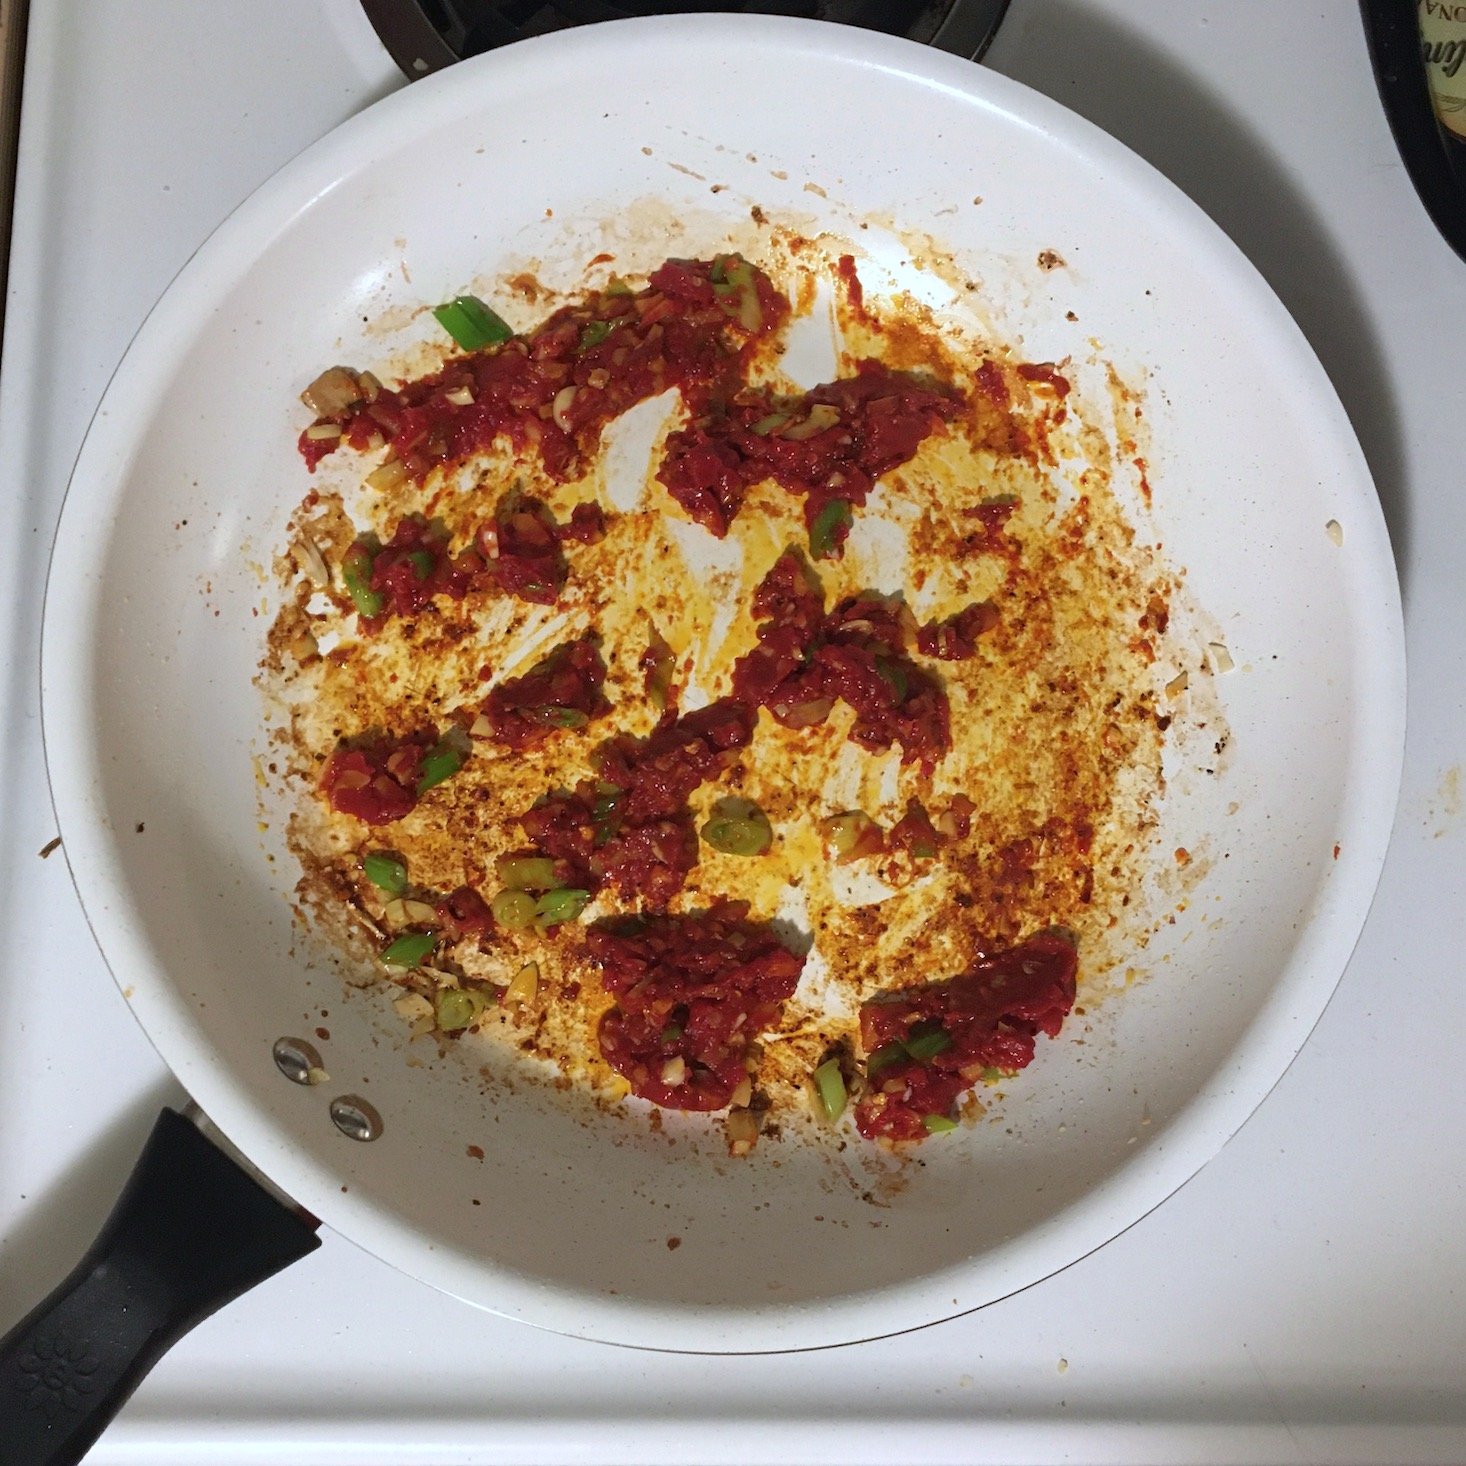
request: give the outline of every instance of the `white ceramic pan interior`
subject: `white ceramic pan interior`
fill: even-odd
[[[315,145],[238,210],[188,265],[140,332],[92,425],[66,500],[46,609],[43,679],[47,758],[65,847],[87,915],[116,979],[163,1056],[223,1131],[288,1191],[358,1245],[473,1303],[562,1332],[647,1346],[722,1351],[809,1347],[889,1333],[980,1306],[1076,1260],[1154,1207],[1212,1156],[1281,1076],[1325,1006],[1361,928],[1386,848],[1402,755],[1404,681],[1398,589],[1377,499],[1344,412],[1297,329],[1248,263],[1190,202],[1122,147],[1053,103],[970,63],[849,28],[771,20],[694,17],[582,29],[497,52],[411,86]],[[1003,1119],[930,1144],[902,1187],[863,1188],[828,1146],[764,1145],[745,1163],[622,1123],[610,1128],[549,1091],[478,1084],[475,1065],[454,1058],[409,1068],[403,1030],[378,991],[350,996],[291,924],[293,871],[275,830],[259,831],[257,662],[272,603],[266,566],[307,483],[294,450],[299,391],[322,366],[381,354],[380,321],[458,294],[520,259],[560,268],[607,248],[644,252],[644,267],[746,220],[753,206],[858,240],[870,276],[940,297],[940,281],[912,266],[911,234],[931,235],[983,284],[984,310],[1030,360],[1106,355],[1147,385],[1155,531],[1226,642],[1236,669],[1217,684],[1232,744],[1217,773],[1173,767],[1162,842],[1206,850],[1212,870],[1140,964],[1150,974],[1097,1019],[1086,1043],[1048,1042],[1008,1098]],[[321,1026],[329,1084],[299,1088],[276,1072],[271,1043]],[[387,1122],[379,1141],[353,1144],[327,1118],[328,1099],[349,1091],[369,1097]]]

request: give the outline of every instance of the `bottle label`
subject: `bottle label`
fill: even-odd
[[[1423,56],[1435,109],[1443,126],[1457,136],[1466,139],[1466,0],[1419,0],[1418,11]]]

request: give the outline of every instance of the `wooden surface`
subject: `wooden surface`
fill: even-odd
[[[0,0],[0,280],[7,279],[10,229],[20,108],[21,81],[25,46],[27,0]],[[5,294],[0,292],[0,328],[4,327]]]

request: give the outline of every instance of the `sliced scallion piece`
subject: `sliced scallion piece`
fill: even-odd
[[[582,328],[578,347],[582,351],[590,350],[604,342],[614,330],[625,322],[626,316],[617,318],[592,320]]]
[[[811,557],[815,559],[833,558],[843,543],[853,523],[853,512],[850,504],[841,498],[830,501],[821,508],[811,524],[809,541]]]
[[[533,925],[536,914],[535,898],[523,889],[506,889],[496,894],[489,905],[496,923],[509,930],[524,930]]]
[[[557,883],[553,859],[546,856],[520,855],[508,854],[497,857],[495,863],[496,873],[505,886],[512,890],[531,891],[544,891],[554,888]]]
[[[435,1021],[438,1029],[445,1032],[460,1031],[470,1026],[486,1006],[485,1000],[472,990],[447,988],[437,993],[435,1003]]]
[[[442,740],[425,754],[420,767],[416,792],[420,795],[442,783],[461,769],[464,762],[464,755],[461,749],[447,740]]]
[[[381,851],[373,851],[364,856],[362,863],[363,872],[371,883],[388,896],[395,897],[400,896],[406,888],[408,872],[405,862],[397,855]]]
[[[909,689],[909,675],[900,662],[890,657],[876,654],[874,658],[874,669],[879,677],[892,689],[898,702],[904,701]]]
[[[729,796],[715,802],[711,816],[701,827],[702,839],[717,852],[751,858],[766,853],[772,845],[772,829],[767,816],[757,804],[745,799]]]
[[[839,1119],[847,1104],[848,1093],[839,1058],[831,1058],[819,1065],[813,1072],[815,1087],[826,1119],[832,1123]]]
[[[554,706],[545,706],[529,710],[529,717],[540,724],[567,729],[578,729],[586,726],[589,721],[589,715],[580,709]]]
[[[949,1132],[957,1129],[958,1125],[956,1121],[948,1117],[937,1114],[930,1114],[923,1117],[922,1123],[927,1132],[932,1134]]]
[[[908,1036],[904,1042],[905,1051],[913,1060],[924,1063],[950,1047],[952,1043],[951,1035],[939,1027],[925,1030]]]
[[[590,892],[584,889],[560,888],[544,893],[536,903],[536,924],[543,929],[575,920],[590,901]]]
[[[510,340],[514,334],[513,329],[493,310],[474,296],[461,296],[434,308],[433,314],[459,347],[466,351],[475,351]]]
[[[374,557],[372,547],[366,541],[358,540],[347,551],[342,562],[342,581],[358,613],[363,617],[372,618],[381,614],[385,606],[385,596],[371,587],[371,577]]]
[[[394,939],[381,953],[381,959],[386,965],[407,968],[417,967],[433,951],[438,939],[435,932],[408,932]]]
[[[898,1040],[894,1040],[872,1051],[867,1061],[866,1070],[868,1078],[872,1078],[883,1069],[908,1057],[905,1046]]]
[[[417,579],[425,580],[432,574],[436,561],[432,553],[426,550],[416,550],[408,553],[407,557],[414,569]]]

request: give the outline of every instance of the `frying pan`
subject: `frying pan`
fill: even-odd
[[[267,1190],[184,1120],[166,1115],[117,1214],[80,1270],[5,1341],[0,1390],[21,1389],[30,1407],[0,1412],[20,1459],[74,1459],[164,1346],[212,1307],[315,1245],[314,1218],[433,1286],[510,1317],[580,1337],[675,1350],[742,1352],[816,1347],[879,1336],[969,1311],[1066,1266],[1141,1217],[1205,1163],[1279,1079],[1323,1009],[1358,937],[1382,862],[1397,793],[1403,736],[1403,646],[1397,583],[1375,492],[1341,407],[1299,332],[1254,271],[1196,208],[1125,149],[1051,102],[959,60],[892,39],[814,23],[706,16],[576,30],[486,55],[380,103],[302,155],[244,204],[185,268],[140,332],[100,406],[73,475],[54,551],[43,635],[44,730],[53,797],[77,891],[108,964],[147,1034],[221,1133],[273,1183]],[[952,306],[949,265],[959,261],[996,333],[1035,360],[1107,360],[1146,389],[1152,531],[1185,578],[1232,670],[1215,678],[1227,754],[1170,764],[1157,848],[1188,847],[1212,868],[1134,962],[1146,979],[1089,1017],[1084,1040],[1047,1043],[994,1124],[954,1133],[904,1170],[850,1146],[771,1145],[736,1163],[691,1120],[655,1134],[502,1071],[469,1044],[423,1063],[378,988],[353,991],[291,917],[292,865],[259,779],[260,703],[252,683],[272,605],[267,566],[303,488],[295,396],[324,363],[372,360],[425,335],[422,308],[526,266],[572,282],[600,248],[643,263],[711,247],[753,208],[855,241],[870,282]],[[291,1084],[274,1057],[282,1037],[316,1045],[324,1082]]]

